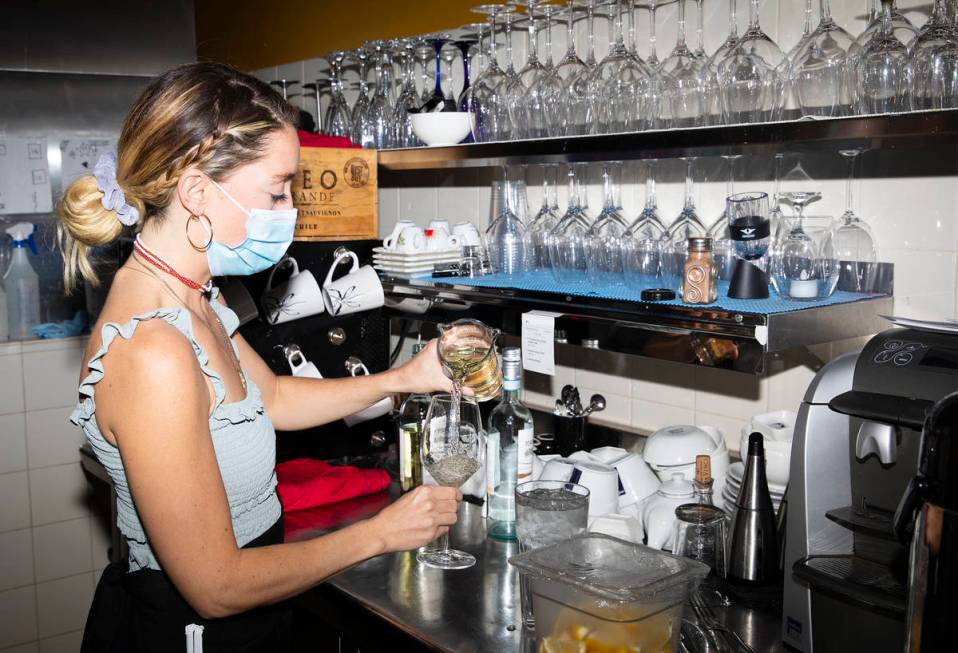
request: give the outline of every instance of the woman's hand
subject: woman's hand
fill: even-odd
[[[399,378],[400,392],[412,392],[427,393],[436,391],[451,392],[452,388],[452,381],[443,373],[437,352],[438,341],[434,339],[429,341],[424,349],[405,364],[395,370]],[[463,394],[468,397],[473,394],[471,389],[463,386]]]
[[[433,486],[420,486],[411,491],[383,510],[369,521],[373,532],[383,540],[384,552],[406,551],[426,545],[448,531],[450,526],[457,522],[457,513],[462,494],[457,488]]]

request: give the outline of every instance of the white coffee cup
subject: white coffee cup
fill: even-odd
[[[660,480],[653,471],[638,454],[630,453],[612,463],[618,474],[619,482],[619,489],[618,504],[620,511],[624,508],[637,503],[654,494],[661,484]]]
[[[325,309],[323,292],[312,273],[308,270],[300,271],[296,260],[291,257],[285,257],[270,272],[262,299],[267,321],[272,324],[280,324],[300,318],[323,313]],[[274,288],[273,281],[276,270],[292,266],[292,274],[286,282]]]
[[[387,414],[393,409],[393,402],[392,397],[387,396],[372,405],[342,419],[349,428],[359,423],[377,418]],[[366,375],[370,374],[364,363],[360,363],[350,369],[351,376]]]
[[[413,225],[404,227],[395,241],[393,250],[400,253],[419,253],[427,250],[427,240],[423,229],[417,226]]]
[[[449,221],[445,219],[436,219],[431,221],[430,222],[428,228],[434,231],[443,231],[446,235],[450,235],[452,232]]]
[[[383,246],[387,249],[394,249],[395,245],[395,242],[402,231],[407,227],[416,226],[414,222],[410,220],[398,220],[394,226],[391,232],[383,241]]]
[[[292,376],[308,378],[323,378],[315,364],[305,358],[305,357],[297,347],[295,351],[287,353],[287,360],[292,372]]]
[[[627,456],[629,452],[621,447],[609,446],[605,446],[593,449],[589,452],[593,458],[601,462],[612,465],[618,460]]]
[[[384,291],[377,272],[370,265],[360,266],[358,258],[354,252],[346,251],[335,258],[324,282],[322,291],[329,315],[338,316],[369,310],[384,306]],[[333,276],[339,264],[349,258],[353,259],[349,273],[334,281]]]
[[[430,229],[425,230],[426,242],[426,250],[431,251],[446,250],[454,247],[458,247],[460,243],[458,236],[452,235],[442,229]]]
[[[590,492],[588,513],[590,518],[617,512],[618,502],[618,476],[616,471],[613,467],[597,462],[580,460],[575,463],[570,482],[577,483],[588,488]]]
[[[562,458],[556,457],[546,462],[540,475],[539,480],[568,482],[572,476],[574,469],[574,462],[566,458]]]
[[[461,246],[482,246],[482,238],[476,226],[470,222],[459,222],[453,227],[452,234],[459,237]]]

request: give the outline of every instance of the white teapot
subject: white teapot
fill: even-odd
[[[664,549],[671,550],[676,507],[683,504],[694,502],[694,490],[693,483],[685,478],[681,472],[674,472],[669,480],[663,483],[654,494],[644,500],[641,509],[641,519],[644,529],[648,546],[658,549]]]

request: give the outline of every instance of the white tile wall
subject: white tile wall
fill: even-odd
[[[109,516],[91,514],[90,483],[82,472],[77,451],[83,440],[80,430],[67,421],[76,399],[77,382],[86,338],[0,344],[0,373],[5,382],[0,389],[0,513],[0,649],[1,653],[78,651],[97,574],[108,562],[109,539],[105,527]]]

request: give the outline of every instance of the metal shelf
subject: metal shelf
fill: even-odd
[[[400,279],[386,276],[382,279],[389,311],[396,316],[439,323],[471,316],[515,336],[521,334],[521,317],[524,312],[536,310],[558,313],[556,329],[565,331],[569,344],[588,343],[597,349],[693,364],[710,365],[752,374],[764,372],[766,355],[784,350],[873,334],[888,326],[879,314],[892,312],[892,296],[881,296],[849,303],[810,307],[786,313],[761,314],[731,312],[713,307],[679,306],[624,301],[504,288],[477,287],[425,279]],[[727,341],[736,357],[716,362],[702,356],[702,348],[717,340]]]
[[[666,130],[593,136],[562,137],[438,147],[409,148],[379,151],[379,169],[387,171],[490,167],[506,164],[536,164],[679,157],[688,155],[707,156],[726,154],[758,154],[779,152],[785,142],[792,151],[814,150],[826,145],[833,149],[856,147],[891,148],[903,146],[958,145],[958,109],[896,114]]]

